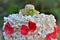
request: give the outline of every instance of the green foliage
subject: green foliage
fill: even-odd
[[[49,11],[53,13],[56,15],[58,16],[56,17],[60,17],[60,8],[54,8]]]
[[[0,28],[1,30],[4,22],[4,20],[2,19],[0,19]]]
[[[54,8],[49,11],[52,12],[54,15],[55,13],[55,17],[57,18],[57,23],[60,27],[60,8]],[[59,39],[60,39],[60,38],[59,37]]]
[[[16,4],[10,4],[8,10],[7,11],[7,15],[14,13],[19,12],[19,8],[20,9],[18,5]]]

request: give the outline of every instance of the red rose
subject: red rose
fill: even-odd
[[[54,29],[56,33],[60,33],[60,30],[56,24],[54,27]]]
[[[7,35],[10,34],[12,34],[14,32],[14,28],[11,26],[9,22],[8,21],[5,25],[4,30]]]
[[[33,22],[29,21],[28,24],[28,26],[24,25],[21,26],[21,32],[20,30],[21,34],[26,35],[28,34],[29,30],[32,32],[34,32],[36,29],[36,24]]]
[[[47,34],[45,40],[51,40],[50,35],[49,33],[48,36]]]
[[[28,22],[29,29],[32,33],[33,32],[36,30],[36,23],[35,23],[31,21]]]
[[[58,32],[59,34],[60,30],[56,24],[54,27],[54,32],[52,33],[47,34],[45,39],[47,40],[51,40],[51,38],[56,39],[57,38],[57,34]]]
[[[47,34],[45,39],[47,40],[51,40],[51,38],[56,39],[57,38],[57,34],[54,32],[52,33]]]
[[[21,34],[26,35],[28,34],[29,30],[28,26],[24,25],[21,26],[21,32],[20,30]]]

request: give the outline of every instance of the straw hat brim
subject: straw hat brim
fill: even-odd
[[[22,9],[20,10],[23,15],[27,15],[26,10],[24,9]],[[37,16],[40,12],[36,10],[35,11],[34,9],[34,12]]]

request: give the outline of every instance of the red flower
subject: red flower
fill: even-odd
[[[57,35],[54,31],[53,33],[50,33],[46,35],[46,40],[51,40],[51,38],[56,39]]]
[[[21,34],[26,35],[28,34],[29,30],[29,29],[26,25],[22,25],[21,28],[21,32],[20,30]]]
[[[28,22],[29,29],[32,33],[33,32],[36,30],[36,23],[35,23],[31,21]]]
[[[24,25],[21,26],[21,32],[20,30],[21,34],[26,35],[28,34],[29,30],[32,32],[34,32],[36,29],[36,24],[33,22],[29,21],[28,24],[28,26]]]
[[[54,29],[56,33],[60,33],[60,30],[56,24],[54,27]]]
[[[58,32],[59,34],[60,30],[56,24],[54,27],[54,32],[52,33],[47,34],[46,39],[47,40],[51,40],[51,38],[56,39],[57,35]]]
[[[49,33],[48,36],[47,34],[45,40],[51,40],[50,35]]]
[[[7,35],[10,34],[12,34],[14,32],[14,28],[12,27],[11,26],[9,22],[8,21],[5,25],[4,30]]]

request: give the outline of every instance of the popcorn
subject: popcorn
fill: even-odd
[[[38,27],[39,27],[43,26],[39,23],[36,23],[37,28]]]
[[[28,36],[28,40],[34,40],[33,37],[34,36]]]
[[[45,38],[47,34],[52,33],[54,31],[54,26],[56,21],[53,15],[45,15],[45,14],[40,14],[37,17],[33,16],[31,17],[31,16],[28,16],[26,15],[26,16],[23,16],[20,12],[19,14],[13,14],[8,16],[8,17],[4,17],[4,20],[6,22],[6,21],[11,22],[11,26],[14,27],[15,32],[11,34],[10,36],[8,36],[5,34],[5,32],[3,33],[5,40],[39,40],[39,38]],[[32,26],[29,30],[31,29],[32,33],[29,31],[30,33],[26,34],[31,36],[27,36],[27,39],[26,39],[26,36],[22,34],[21,34],[21,30],[19,28],[21,28],[22,25],[27,25],[29,29],[29,21],[33,21],[30,23],[31,24],[30,26]],[[32,25],[34,25],[32,22],[34,22],[36,25],[35,25],[36,26],[36,29],[35,30],[36,30],[36,32],[32,31],[32,29],[31,28],[33,28],[33,26]],[[17,30],[20,30],[20,31],[16,31],[16,28],[18,28]],[[3,29],[3,30],[6,23],[4,24]],[[39,34],[39,36],[37,34]],[[26,23],[26,22],[28,22]],[[33,34],[31,35],[31,34]],[[31,23],[32,23],[32,24]],[[34,32],[34,33],[33,32]],[[12,36],[12,37],[11,37]]]
[[[44,38],[46,37],[46,34],[42,34],[41,37]]]

